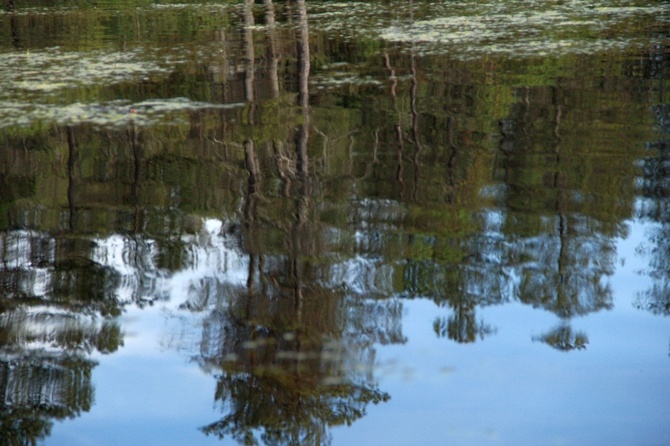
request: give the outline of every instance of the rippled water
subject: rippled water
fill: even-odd
[[[99,445],[156,444],[478,444],[669,445],[667,424],[670,369],[670,240],[667,179],[670,142],[670,7],[662,1],[588,1],[230,2],[49,2],[12,0],[0,15],[0,444]]]

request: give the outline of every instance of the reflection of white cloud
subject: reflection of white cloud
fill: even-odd
[[[248,260],[227,235],[222,234],[223,221],[206,218],[199,233],[181,236],[186,256],[183,268],[175,271],[159,267],[157,260],[160,254],[160,242],[140,236],[116,234],[91,240],[93,247],[90,253],[85,252],[76,257],[56,258],[58,240],[50,234],[23,230],[6,233],[0,240],[0,270],[12,275],[18,285],[17,290],[23,295],[48,300],[52,297],[59,262],[89,262],[96,267],[113,273],[115,279],[97,285],[109,288],[106,294],[120,304],[160,300],[172,300],[178,305],[190,297],[196,297],[200,300],[210,298],[223,287],[236,287],[245,285],[248,271]]]
[[[102,322],[93,316],[73,313],[64,309],[55,308],[45,305],[36,305],[28,307],[21,307],[12,311],[0,314],[0,326],[5,331],[11,334],[3,347],[1,355],[3,360],[7,360],[15,354],[25,355],[30,352],[38,352],[42,355],[47,352],[61,352],[64,347],[72,350],[93,348],[91,343],[95,340],[101,329]]]
[[[248,261],[243,253],[231,246],[230,239],[220,233],[224,222],[214,219],[205,219],[200,233],[184,235],[180,238],[185,247],[187,258],[182,269],[173,272],[161,269],[156,264],[155,259],[159,255],[157,241],[133,238],[129,236],[116,234],[102,239],[95,239],[96,245],[93,255],[94,261],[115,271],[121,278],[120,284],[116,289],[117,297],[124,302],[137,299],[146,300],[166,300],[176,305],[188,300],[205,301],[215,297],[216,292],[223,286],[241,286],[245,283],[248,270]]]
[[[53,286],[53,268],[44,265],[53,264],[55,257],[55,241],[51,239],[45,239],[42,234],[30,231],[19,230],[5,234],[0,240],[1,270],[11,270],[15,275],[19,292],[29,296],[45,296]]]
[[[361,256],[356,257],[334,265],[331,268],[328,275],[331,287],[344,285],[349,293],[362,295],[369,295],[389,297],[393,295],[393,265],[386,264]]]

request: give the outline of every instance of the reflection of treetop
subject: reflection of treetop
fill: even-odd
[[[583,332],[574,332],[571,326],[563,324],[551,331],[541,336],[534,339],[543,342],[556,349],[562,351],[582,350],[585,349],[588,343],[588,338]]]

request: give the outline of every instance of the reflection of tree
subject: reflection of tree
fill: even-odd
[[[487,336],[495,332],[495,329],[481,320],[477,321],[474,303],[458,305],[453,308],[453,314],[447,318],[439,318],[434,321],[434,330],[438,336],[448,338],[459,343],[468,343],[473,342],[478,338],[483,339]]]
[[[86,356],[93,352],[110,353],[116,351],[122,343],[123,336],[118,325],[109,321],[100,323],[77,312],[77,303],[53,302],[41,306],[39,300],[27,296],[23,298],[3,300],[3,310],[0,314],[0,443],[11,445],[35,444],[36,440],[49,434],[53,419],[73,418],[90,409],[93,398],[93,388],[91,384],[91,372],[97,363]]]
[[[508,267],[515,277],[514,288],[516,296],[522,302],[549,310],[565,321],[565,325],[543,337],[544,342],[561,349],[582,348],[587,337],[580,334],[573,339],[567,321],[573,317],[612,307],[611,290],[605,280],[613,273],[616,252],[614,237],[623,235],[622,222],[628,212],[620,200],[631,200],[632,196],[622,196],[620,191],[631,190],[627,185],[597,180],[596,170],[603,161],[566,129],[581,123],[579,115],[589,111],[586,105],[575,106],[572,102],[577,100],[568,89],[531,90],[523,89],[523,100],[514,108],[510,117],[501,123],[502,140],[501,147],[507,213],[502,228],[509,237],[509,246],[504,253]],[[621,170],[632,160],[622,157],[608,162],[622,164]],[[538,115],[547,116],[540,127],[536,124]]]
[[[16,356],[0,361],[0,442],[4,445],[17,445],[36,444],[38,439],[42,439],[50,433],[52,421],[75,417],[89,410],[93,401],[93,388],[91,384],[91,372],[96,363],[76,355],[62,354],[56,355],[45,354]]]
[[[570,325],[562,324],[560,326],[541,336],[533,339],[544,343],[558,350],[563,351],[581,350],[585,349],[588,342],[587,336],[581,332],[574,332]]]
[[[653,280],[652,288],[639,294],[635,304],[639,308],[646,309],[656,314],[670,315],[670,226],[667,222],[670,218],[670,207],[667,202],[670,195],[670,145],[670,105],[659,105],[655,109],[658,125],[662,138],[647,145],[651,154],[642,161],[641,193],[642,197],[638,210],[639,215],[642,219],[656,223],[649,238],[649,244],[654,247],[650,249],[650,275]]]
[[[253,444],[329,444],[329,427],[353,422],[364,415],[367,404],[388,400],[388,395],[377,388],[371,373],[375,356],[373,345],[378,342],[397,342],[403,340],[398,328],[402,307],[396,302],[365,302],[353,297],[347,298],[340,286],[328,286],[330,268],[313,260],[321,253],[321,235],[312,197],[314,174],[310,172],[309,140],[310,122],[308,81],[310,66],[309,40],[305,1],[299,0],[294,3],[298,20],[296,32],[299,122],[295,132],[295,151],[289,164],[277,163],[279,177],[285,181],[284,194],[276,198],[292,211],[268,222],[258,216],[277,205],[268,197],[260,198],[260,168],[255,142],[248,138],[244,145],[247,176],[242,217],[244,246],[249,253],[248,277],[245,288],[230,289],[227,301],[212,302],[211,312],[204,322],[203,338],[197,360],[203,368],[220,370],[215,398],[225,416],[202,429],[205,434],[233,438],[242,443]],[[259,234],[277,232],[283,241],[279,254]]]
[[[286,283],[287,291],[268,296],[255,295],[242,297],[228,308],[212,313],[206,322],[200,360],[203,366],[222,369],[217,382],[216,402],[226,414],[222,419],[203,428],[204,433],[231,437],[248,444],[254,444],[253,434],[260,431],[264,444],[328,444],[328,426],[348,424],[365,415],[366,405],[388,399],[388,395],[380,391],[372,381],[371,370],[374,360],[374,350],[370,347],[375,340],[374,332],[360,340],[355,337],[364,327],[353,326],[350,333],[341,331],[342,324],[348,324],[346,300],[324,290],[304,289],[301,298],[296,297],[292,290],[305,284]],[[399,317],[395,313],[378,314],[369,320],[362,314],[364,323],[375,324],[382,316]],[[301,300],[302,308],[296,309],[297,299]],[[291,263],[282,266],[290,271]]]
[[[670,57],[665,46],[661,44],[651,44],[643,58],[636,62],[636,67],[631,62],[625,69],[632,76],[641,76],[644,80],[658,82],[661,88],[648,91],[649,101],[657,104],[652,109],[655,119],[658,138],[647,143],[647,151],[640,161],[641,168],[640,189],[637,211],[637,216],[644,221],[653,223],[649,231],[648,248],[642,247],[641,251],[649,256],[649,268],[648,273],[653,282],[651,288],[639,293],[635,302],[636,307],[664,316],[670,315],[670,223],[670,203],[668,199],[670,195],[670,99],[664,82],[670,69]],[[667,29],[658,29],[654,34],[667,35]]]
[[[76,417],[90,409],[93,399],[91,373],[96,364],[89,356],[94,352],[113,353],[124,343],[120,326],[107,317],[119,314],[122,303],[117,300],[115,290],[119,285],[119,275],[95,260],[95,244],[89,239],[78,237],[79,219],[77,198],[80,180],[79,165],[80,159],[75,127],[64,128],[67,151],[67,175],[63,204],[62,233],[52,233],[36,230],[4,230],[0,235],[0,284],[3,292],[0,298],[0,443],[11,445],[34,444],[49,434],[53,421]],[[0,200],[0,204],[11,206],[21,199],[26,190],[21,187],[6,190]],[[17,163],[28,163],[32,157],[15,154]],[[10,226],[20,220],[9,212],[6,217]],[[6,181],[12,181],[13,172],[5,171],[1,174]],[[28,184],[35,184],[38,180],[27,180]]]

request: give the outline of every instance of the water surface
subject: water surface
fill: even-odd
[[[178,444],[479,444],[664,445],[670,443],[668,413],[670,366],[670,225],[668,171],[670,140],[670,18],[667,1],[595,1],[225,2],[49,2],[13,0],[0,13],[0,443],[65,445]]]

